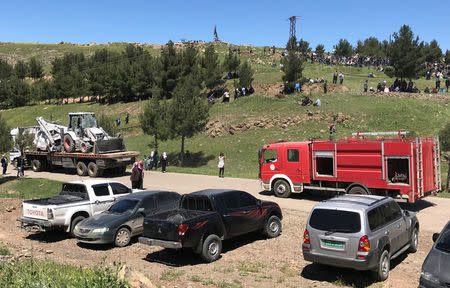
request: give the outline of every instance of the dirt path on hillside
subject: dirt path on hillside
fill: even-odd
[[[66,234],[54,232],[29,234],[18,228],[16,220],[20,215],[20,199],[1,199],[0,204],[0,240],[18,255],[25,257],[33,256],[38,259],[50,259],[62,263],[87,266],[94,265],[109,265],[119,261],[147,276],[153,283],[162,287],[233,287],[225,284],[240,284],[244,287],[328,287],[348,286],[363,287],[369,286],[379,287],[379,284],[372,282],[370,273],[311,264],[303,260],[301,246],[303,233],[309,211],[316,202],[331,196],[327,194],[300,194],[288,199],[281,199],[260,191],[257,180],[230,178],[220,178],[211,176],[170,173],[163,174],[159,171],[146,173],[144,188],[171,190],[186,193],[201,189],[212,188],[229,188],[245,190],[262,199],[276,201],[283,208],[283,235],[274,239],[267,239],[256,233],[223,242],[224,251],[220,260],[206,265],[189,252],[172,252],[134,242],[131,246],[116,248],[109,246],[95,246],[78,244],[76,240],[69,238]],[[400,204],[405,208],[418,211],[419,220],[421,225],[419,251],[414,254],[405,255],[393,261],[390,276],[382,287],[417,287],[422,263],[432,245],[431,237],[433,232],[439,232],[449,217],[450,199],[430,198],[415,205]],[[34,172],[26,171],[27,177],[39,177],[62,181],[78,180],[82,177],[60,173]],[[129,176],[121,176],[113,178],[129,185]]]

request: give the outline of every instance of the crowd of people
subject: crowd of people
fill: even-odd
[[[221,95],[215,91],[213,91],[209,94],[207,98],[208,104],[215,104],[217,100],[217,98],[222,98],[221,102],[230,102],[231,95],[227,88],[225,89]],[[240,88],[235,88],[234,91],[234,100],[236,100],[241,97],[250,95],[254,93],[254,89],[251,85],[249,89],[244,87]]]

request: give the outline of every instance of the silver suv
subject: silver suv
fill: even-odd
[[[376,279],[382,281],[388,278],[390,267],[390,261],[407,250],[412,253],[417,252],[419,223],[414,213],[400,209],[399,205],[390,197],[362,195],[345,195],[335,197],[317,204],[313,208],[308,219],[302,246],[304,259],[307,261],[340,267],[352,268],[358,270],[372,270]]]

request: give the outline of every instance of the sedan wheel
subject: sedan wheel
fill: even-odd
[[[116,234],[114,244],[119,247],[123,247],[129,244],[131,238],[131,234],[128,228],[123,227],[119,229]]]

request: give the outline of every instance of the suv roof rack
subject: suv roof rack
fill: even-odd
[[[339,197],[335,197],[327,200],[324,200],[324,202],[332,202],[330,201],[337,202],[343,202],[347,203],[356,204],[367,206],[369,207],[374,205],[382,201],[387,198],[374,199],[374,201],[369,203],[355,200],[351,199],[340,199]],[[357,195],[352,195],[355,196]],[[362,194],[361,196],[363,196]]]

